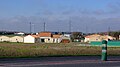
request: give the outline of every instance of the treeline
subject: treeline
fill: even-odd
[[[0,35],[13,35],[15,33],[17,32],[13,32],[5,31],[0,31]]]

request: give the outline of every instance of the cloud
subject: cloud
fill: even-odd
[[[101,9],[92,11],[87,10],[89,9],[77,10],[73,10],[67,9],[69,10],[60,11],[56,12],[48,10],[42,11],[37,13],[33,16],[17,16],[9,18],[6,18],[0,19],[1,24],[0,27],[2,29],[15,30],[29,32],[29,27],[30,27],[29,25],[31,24],[29,24],[31,21],[33,25],[34,23],[35,31],[36,32],[43,31],[43,25],[44,21],[46,23],[46,27],[47,31],[69,31],[69,21],[71,21],[72,31],[79,31],[77,30],[84,32],[86,31],[86,27],[88,27],[88,32],[94,32],[103,31],[107,31],[107,27],[109,26],[114,28],[111,29],[116,30],[120,29],[119,25],[120,23],[119,17],[120,15],[116,15],[117,13],[114,15],[113,15],[114,13],[111,14],[111,11],[108,11],[108,12]],[[115,7],[110,7],[113,8]],[[113,10],[115,10],[114,8]]]

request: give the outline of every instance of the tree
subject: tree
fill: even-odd
[[[81,33],[83,32],[73,32],[71,36],[71,37],[72,42],[76,39],[80,40],[84,38],[83,34]]]

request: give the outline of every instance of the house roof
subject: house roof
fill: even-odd
[[[28,35],[24,37],[26,37],[31,36],[35,38],[39,38],[39,36],[37,35]]]
[[[12,36],[11,38],[19,37],[23,38],[23,36]]]
[[[84,38],[86,38],[97,37],[101,36],[102,35],[94,34],[93,35],[89,35]]]
[[[110,40],[115,39],[114,37],[106,35],[101,35],[96,34],[92,35],[89,35],[84,38],[98,38],[103,40],[112,39]]]
[[[61,35],[57,34],[59,35],[56,34],[55,36],[54,34],[52,38],[60,38]]]
[[[51,32],[40,32],[38,35],[41,37],[51,37],[52,33],[51,35]]]
[[[90,38],[90,36],[86,36],[85,38]]]

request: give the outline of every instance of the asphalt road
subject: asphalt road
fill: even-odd
[[[73,57],[48,57],[32,58],[6,58],[6,59],[4,58],[0,59],[0,67],[120,67],[120,56],[108,56],[108,61],[101,61],[101,57],[99,56],[75,56]]]

